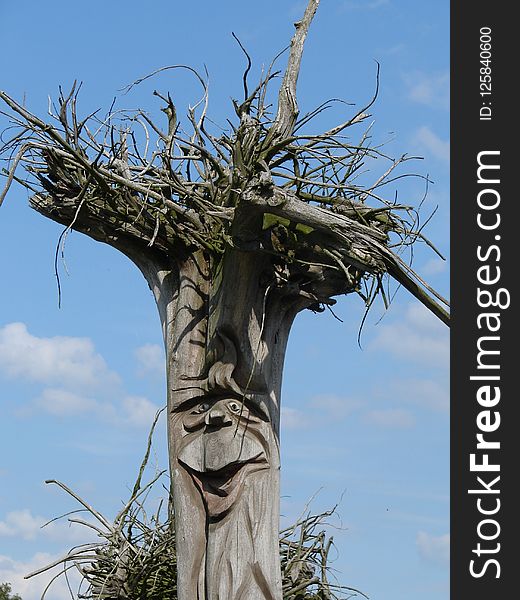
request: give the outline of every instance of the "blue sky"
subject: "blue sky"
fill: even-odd
[[[0,269],[3,291],[0,302],[0,582],[9,580],[25,600],[38,600],[47,577],[24,581],[23,575],[85,540],[84,532],[59,522],[40,530],[42,523],[76,507],[72,500],[43,480],[59,478],[106,515],[113,516],[132,486],[154,412],[164,404],[165,390],[159,321],[150,291],[135,267],[113,250],[73,232],[68,238],[61,270],[62,306],[58,306],[53,254],[62,228],[29,210],[25,191],[14,187],[0,211]],[[401,289],[387,312],[376,305],[364,326],[359,347],[356,340],[364,308],[357,297],[342,298],[334,309],[342,324],[329,313],[300,315],[294,326],[287,353],[282,402],[282,523],[299,516],[312,496],[311,510],[322,511],[339,502],[338,516],[330,519],[338,553],[334,563],[339,581],[361,590],[375,600],[438,600],[448,597],[449,501],[448,331]],[[267,0],[261,4],[238,2],[151,2],[50,2],[0,3],[0,19],[4,51],[0,57],[0,87],[41,115],[46,114],[48,94],[55,97],[61,84],[66,90],[76,78],[83,82],[80,108],[86,113],[99,107],[106,109],[117,94],[119,107],[158,110],[151,89],[170,90],[181,108],[200,94],[186,74],[168,72],[124,97],[119,90],[137,78],[167,64],[207,65],[210,76],[210,115],[219,123],[232,113],[230,97],[241,97],[244,60],[230,33],[234,31],[251,54],[257,71],[287,44],[306,3]],[[306,46],[299,87],[300,107],[304,113],[332,96],[363,106],[373,93],[377,59],[381,66],[381,91],[372,113],[374,143],[386,141],[385,152],[397,156],[404,152],[425,157],[412,168],[434,180],[424,205],[424,215],[439,207],[426,232],[448,256],[449,162],[449,3],[396,0],[322,0]],[[417,248],[413,265],[440,291],[448,296],[448,268],[430,250]],[[152,468],[165,468],[167,460],[163,421],[155,438]],[[420,180],[402,181],[400,201],[418,203],[424,190]],[[316,123],[324,129],[340,120],[350,108],[342,105]],[[68,597],[61,583],[50,596],[54,600]]]

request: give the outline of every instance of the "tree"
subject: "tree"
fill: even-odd
[[[325,105],[300,118],[296,97],[296,87],[305,38],[319,1],[311,0],[301,21],[297,23],[277,98],[276,114],[271,114],[267,98],[276,73],[272,64],[255,89],[249,90],[250,57],[243,77],[244,100],[234,103],[236,121],[228,133],[214,135],[207,117],[207,84],[204,78],[186,66],[195,75],[203,89],[203,100],[189,111],[190,133],[182,128],[171,96],[155,92],[164,104],[165,128],[141,111],[100,120],[95,114],[81,119],[77,110],[78,88],[60,96],[53,125],[45,122],[1,91],[16,130],[2,148],[11,158],[1,202],[14,180],[31,190],[31,206],[45,216],[65,225],[63,239],[72,228],[119,249],[140,268],[155,296],[162,323],[167,357],[170,460],[176,517],[180,598],[281,598],[278,551],[279,419],[281,378],[285,348],[293,318],[303,309],[318,311],[334,304],[334,296],[358,292],[370,306],[378,292],[384,296],[384,276],[390,275],[446,322],[448,318],[440,297],[423,282],[401,258],[394,247],[412,244],[422,236],[415,226],[413,208],[383,199],[384,186],[395,178],[394,171],[409,158],[388,159],[364,137],[356,144],[345,138],[346,131],[366,120],[372,103],[331,130],[318,135],[306,133],[306,128]],[[362,165],[373,156],[389,160],[385,172],[362,185]]]
[[[4,584],[0,584],[0,600],[22,600],[20,596],[18,594],[12,595],[11,594],[11,587],[9,583],[2,583]]]

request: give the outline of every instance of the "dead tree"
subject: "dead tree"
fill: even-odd
[[[164,102],[165,128],[140,110],[118,122],[115,113],[102,120],[95,115],[82,119],[78,116],[76,86],[67,96],[63,94],[49,124],[0,91],[15,132],[1,150],[9,163],[0,203],[14,180],[31,190],[30,204],[39,213],[65,226],[64,236],[72,229],[119,249],[139,267],[154,294],[162,323],[167,358],[168,430],[176,525],[179,600],[280,600],[282,596],[279,557],[279,448],[280,392],[285,349],[292,321],[303,308],[319,311],[334,303],[334,296],[358,292],[369,306],[389,275],[447,323],[444,301],[401,259],[396,249],[420,239],[411,207],[384,200],[384,186],[396,178],[394,171],[407,157],[392,159],[370,146],[366,135],[356,144],[347,135],[350,128],[367,120],[369,105],[334,128],[319,134],[302,133],[327,104],[300,118],[295,95],[304,41],[320,0],[310,0],[304,15],[295,28],[273,115],[266,101],[268,88],[277,74],[271,65],[254,89],[249,90],[248,67],[243,77],[244,101],[233,103],[237,119],[228,132],[216,137],[209,128],[206,81],[192,69],[205,91],[202,101],[188,112],[189,132],[180,123],[170,95],[155,94]],[[387,160],[387,169],[369,185],[359,185],[357,176],[366,161],[374,156]]]

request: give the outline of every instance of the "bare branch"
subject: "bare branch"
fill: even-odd
[[[279,91],[277,115],[267,138],[269,142],[287,138],[293,133],[294,128],[299,112],[297,103],[296,90],[305,41],[312,21],[321,0],[309,0],[309,1],[302,20],[295,23],[296,30],[291,42],[288,62],[284,77]]]
[[[388,272],[423,304],[445,323],[449,324],[449,314],[427,293],[429,292],[442,302],[448,304],[446,300],[435,292],[409,267],[386,247],[386,234],[376,229],[364,225],[344,215],[334,214],[322,208],[310,205],[302,201],[294,194],[274,187],[268,188],[252,188],[242,195],[243,200],[258,207],[262,211],[274,214],[302,224],[322,232],[323,236],[328,236],[336,241],[336,247],[349,263],[360,269],[378,275]]]

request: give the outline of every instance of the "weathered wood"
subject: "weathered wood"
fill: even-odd
[[[299,112],[296,91],[304,45],[310,26],[319,4],[320,0],[310,0],[303,16],[301,20],[295,23],[296,31],[291,41],[288,62],[282,83],[280,87],[278,99],[278,107],[276,117],[268,135],[268,140],[277,139],[285,139],[292,135]]]
[[[168,367],[168,411],[170,456],[176,523],[179,600],[280,600],[282,591],[279,558],[279,436],[281,380],[284,356],[290,327],[296,313],[312,302],[278,279],[272,258],[231,249],[217,263],[200,251],[178,262],[178,277],[166,277],[150,263],[140,265],[155,295],[163,323]]]

